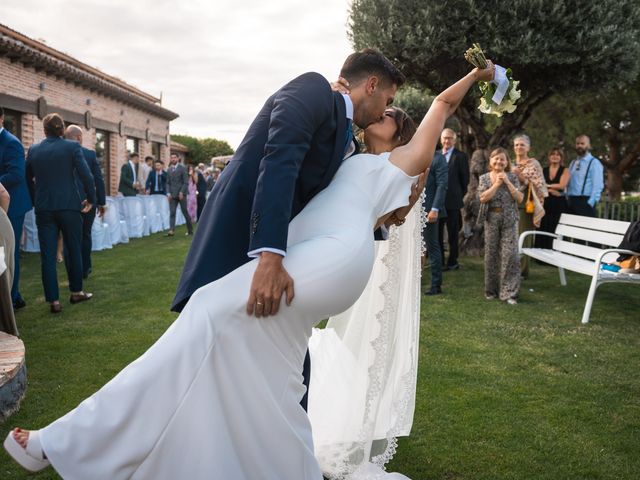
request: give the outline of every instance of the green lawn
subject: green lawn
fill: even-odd
[[[514,307],[483,299],[482,260],[463,257],[461,270],[445,273],[444,295],[423,301],[420,362],[415,420],[411,437],[400,439],[398,451],[388,470],[402,472],[414,479],[640,479],[640,291],[635,285],[603,285],[598,292],[589,325],[579,324],[590,279],[568,273],[568,287],[560,288],[556,269],[533,264],[531,278],[523,283],[520,305]],[[181,228],[173,239],[155,235],[93,255],[95,272],[85,286],[96,295],[88,304],[69,305],[65,282],[62,315],[51,315],[44,301],[40,280],[38,255],[24,255],[22,291],[29,305],[16,316],[27,351],[29,387],[20,411],[0,427],[2,439],[11,426],[40,427],[67,412],[147,348],[176,317],[168,309],[190,239]],[[27,478],[2,451],[0,455],[0,479]],[[51,470],[34,478],[57,478]]]

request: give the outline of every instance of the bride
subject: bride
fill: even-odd
[[[300,370],[314,325],[321,320],[347,310],[360,296],[370,278],[374,257],[373,229],[387,220],[393,211],[407,204],[408,195],[419,174],[429,167],[442,126],[475,82],[492,80],[494,71],[492,63],[486,70],[475,69],[437,96],[410,142],[387,153],[355,155],[344,161],[330,185],[320,193],[290,222],[285,268],[296,281],[296,301],[270,318],[247,317],[245,296],[257,264],[254,260],[196,291],[176,321],[150,349],[72,411],[38,431],[15,429],[8,434],[4,444],[10,455],[28,470],[37,471],[51,465],[64,479],[235,479],[322,480],[322,473],[315,455],[310,421],[299,403],[305,391]],[[387,115],[370,127],[370,138],[386,139],[389,149],[398,143],[394,119]]]

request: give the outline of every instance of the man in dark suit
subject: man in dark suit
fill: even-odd
[[[84,158],[94,179],[97,201],[97,209],[95,205],[88,211],[82,214],[83,223],[82,230],[82,254],[83,278],[87,279],[92,270],[91,254],[92,248],[92,227],[95,219],[96,209],[100,218],[104,215],[106,208],[106,200],[104,179],[97,159],[96,152],[81,146]],[[76,125],[69,125],[65,132],[65,139],[76,142],[82,145],[82,139],[83,133],[81,128]],[[68,249],[65,247],[65,263],[68,268]],[[78,191],[83,192],[82,186],[77,178],[75,179],[78,184]]]
[[[293,299],[293,280],[283,267],[289,222],[314,196],[328,185],[345,157],[358,148],[353,144],[352,122],[363,128],[383,117],[385,108],[392,102],[398,87],[404,83],[404,76],[379,52],[368,49],[348,56],[340,74],[350,83],[351,92],[347,95],[332,91],[329,82],[317,73],[306,73],[288,83],[269,98],[251,125],[236,153],[217,181],[205,206],[199,226],[187,257],[172,308],[180,311],[196,289],[227,274],[255,257],[259,258],[248,297],[247,312],[259,317],[277,314],[282,295],[286,292],[286,304]]]
[[[138,180],[139,166],[139,156],[136,152],[129,154],[129,159],[121,168],[118,191],[122,193],[124,197],[131,196],[136,196],[140,188],[140,184]]]
[[[441,134],[442,149],[437,151],[444,156],[448,165],[448,187],[445,201],[446,217],[439,220],[439,239],[442,255],[442,259],[444,264],[444,229],[446,225],[447,230],[449,249],[449,254],[444,271],[457,270],[459,266],[458,260],[459,244],[458,235],[461,227],[460,212],[464,205],[463,199],[467,191],[470,175],[468,158],[466,154],[455,148],[457,135],[451,128],[445,128]]]
[[[20,141],[3,127],[4,117],[4,111],[0,106],[0,182],[7,190],[11,198],[9,209],[7,213],[14,232],[15,239],[14,260],[14,274],[11,289],[11,297],[15,310],[27,306],[19,291],[20,263],[20,241],[22,234],[25,215],[32,208],[32,204],[25,179],[25,158],[24,149]]]
[[[56,252],[59,232],[61,232],[69,254],[68,268],[70,296],[70,303],[79,303],[90,299],[93,295],[82,290],[82,213],[88,212],[96,202],[96,194],[94,181],[79,144],[62,138],[64,131],[64,122],[57,113],[47,115],[43,120],[46,139],[30,147],[27,155],[26,172],[27,183],[35,208],[36,222],[40,247],[42,279],[44,287],[46,301],[50,303],[51,313],[59,313],[61,309],[56,270]],[[77,187],[76,177],[81,183],[85,193],[80,194]],[[82,201],[82,194],[87,199]]]
[[[425,191],[424,208],[427,213],[427,224],[423,231],[423,236],[429,258],[431,274],[431,286],[429,290],[424,293],[427,295],[436,295],[442,293],[442,254],[439,239],[439,219],[446,218],[447,212],[445,206],[445,198],[448,186],[448,166],[445,157],[441,154],[436,154],[433,159],[426,182]]]
[[[167,194],[166,186],[167,174],[163,170],[164,163],[158,159],[154,163],[154,170],[150,172],[149,176],[148,176],[145,188],[147,193],[152,195],[156,194],[163,195]]]
[[[166,236],[174,236],[176,212],[178,204],[186,221],[187,229],[186,236],[192,235],[193,229],[191,219],[187,209],[187,200],[189,176],[186,167],[179,162],[177,154],[171,154],[170,159],[170,165],[167,172],[167,179],[166,186],[170,209],[170,228]]]

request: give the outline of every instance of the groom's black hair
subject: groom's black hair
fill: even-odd
[[[394,84],[398,87],[402,86],[406,80],[405,76],[400,71],[393,63],[380,52],[374,49],[368,48],[361,51],[351,54],[345,61],[339,75],[347,79],[352,85],[371,75],[377,75],[381,81],[390,85]]]

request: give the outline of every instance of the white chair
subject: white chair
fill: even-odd
[[[112,244],[110,232],[108,223],[102,218],[96,215],[92,227],[91,235],[92,237],[92,251],[99,251],[112,248]]]
[[[110,239],[111,244],[115,245],[119,243],[128,243],[129,239],[125,221],[121,219],[119,203],[115,197],[107,197],[107,209],[104,220],[109,229]]]
[[[117,197],[120,210],[121,219],[125,221],[129,238],[141,238],[144,233],[144,208],[142,200],[136,197]]]
[[[153,197],[157,197],[159,195],[147,195],[139,197],[143,200],[145,208],[145,215],[146,215],[149,227],[149,233],[151,234],[156,233],[162,230],[162,219],[158,210],[158,205]]]
[[[163,195],[150,195],[156,206],[161,219],[161,230],[165,230],[169,229],[170,223],[170,212],[168,198]]]

